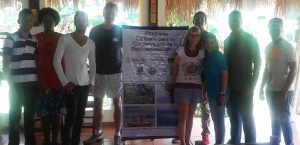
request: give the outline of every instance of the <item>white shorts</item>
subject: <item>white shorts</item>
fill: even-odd
[[[123,92],[122,77],[121,73],[116,73],[118,74],[110,74],[104,75],[96,74],[94,92],[94,97],[97,98],[104,98],[105,95],[110,98],[117,98],[121,96],[122,96]]]

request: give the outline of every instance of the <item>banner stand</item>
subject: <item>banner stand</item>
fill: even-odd
[[[123,122],[122,135],[122,141],[130,140],[145,139],[149,139],[151,140],[165,138],[173,138],[177,137],[176,130],[178,114],[174,102],[171,78],[172,73],[171,71],[172,61],[177,48],[182,45],[183,40],[186,34],[188,27],[147,27],[127,26],[123,26],[122,38],[123,46],[123,58],[122,71],[123,91],[123,114],[122,118]]]

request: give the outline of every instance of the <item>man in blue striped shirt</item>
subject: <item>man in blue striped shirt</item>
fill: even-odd
[[[36,53],[37,43],[37,39],[29,33],[33,25],[34,19],[32,11],[28,9],[24,9],[20,11],[18,19],[19,26],[19,30],[11,35],[5,39],[3,49],[3,70],[5,77],[9,84],[10,89],[9,94],[10,98],[9,99],[10,106],[9,111],[9,145],[19,145],[19,125],[21,117],[22,109],[22,105],[24,108],[24,125],[25,145],[36,145],[34,133],[34,117],[36,106],[36,102],[38,95],[38,81],[36,65],[35,57]]]

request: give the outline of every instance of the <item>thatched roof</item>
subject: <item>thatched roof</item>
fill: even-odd
[[[67,4],[68,0],[45,0],[45,7],[49,7],[58,8],[58,9],[62,8],[63,5]],[[76,0],[73,2],[76,3],[77,3]]]
[[[102,0],[103,1],[108,1],[106,2],[110,1],[115,3],[119,3],[123,4],[123,9],[128,10],[132,10],[137,9],[139,4],[139,0]],[[45,0],[45,6],[48,7],[61,8],[62,6],[62,5],[66,4],[68,0]],[[85,3],[85,0],[73,0],[73,2],[76,10],[78,8],[79,2],[81,3]],[[99,1],[102,1],[100,0],[93,0],[97,3],[99,3]]]
[[[272,6],[275,8],[274,15],[280,17],[293,15],[295,12],[300,10],[300,0],[166,0],[165,11],[166,17],[166,21],[170,21],[173,17],[175,15],[181,19],[186,20],[190,20],[192,15],[197,11],[204,7],[211,13],[209,14],[213,14],[217,12],[222,12],[225,7],[229,7],[233,10],[255,10],[255,8],[260,7],[268,7]]]
[[[117,3],[122,3],[123,5],[123,9],[128,10],[137,10],[139,5],[139,0],[105,0],[107,1],[111,1]]]
[[[300,10],[300,0],[163,0],[166,2],[165,7],[166,21],[169,21],[175,15],[178,19],[189,20],[194,13],[199,10],[201,7],[205,6],[211,14],[222,11],[222,9],[229,6],[233,10],[255,9],[257,7],[267,7],[271,6],[275,8],[274,12],[275,16],[287,16],[291,15]],[[106,1],[111,1],[117,3],[121,3],[124,10],[134,10],[138,9],[139,2],[140,0],[94,0],[95,2]],[[63,7],[70,0],[45,0],[45,7],[53,7],[59,9]],[[14,4],[15,0],[0,0],[0,8],[5,6]],[[73,0],[75,8],[78,8],[79,2],[84,4],[86,0]]]

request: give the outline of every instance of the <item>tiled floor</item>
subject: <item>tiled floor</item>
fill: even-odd
[[[268,109],[266,105],[266,102],[261,101],[257,101],[259,102],[255,104],[254,111],[256,123],[257,137],[257,142],[263,143],[267,143],[269,139],[270,133],[271,135],[270,121]],[[126,141],[125,144],[128,145],[172,145],[171,140],[172,139],[157,139],[153,140],[136,140]],[[114,129],[112,125],[108,125],[104,126],[104,141],[101,143],[96,143],[92,145],[111,145],[113,144],[113,140]],[[300,116],[296,114],[293,118],[293,125],[294,137],[295,145],[300,145]],[[200,118],[195,118],[194,121],[194,125],[192,133],[191,139],[193,143],[198,140],[201,140],[201,122]],[[85,140],[86,139],[91,135],[91,128],[83,128],[81,136],[81,140]],[[41,131],[36,132],[36,137],[38,144],[36,145],[42,145],[43,136],[42,135]],[[229,120],[230,119],[226,118],[226,142],[229,138],[229,133],[230,125]],[[8,136],[6,133],[2,133],[1,137],[3,143],[0,142],[0,145],[7,145],[7,142]],[[210,137],[212,144],[214,141],[214,136],[213,125],[211,125],[210,128],[211,129],[211,133]],[[21,135],[21,145],[25,144],[24,143],[23,135]],[[282,145],[284,145],[283,140],[281,144]]]
[[[267,116],[265,118],[261,118],[261,120],[256,119],[257,125],[257,141],[261,143],[265,143],[268,141],[270,129]],[[172,145],[171,140],[172,139],[157,139],[153,140],[134,140],[126,141],[125,144],[128,145]],[[105,138],[103,142],[101,142],[93,144],[94,145],[113,145],[113,138],[114,130],[113,126],[109,125],[108,125],[104,127],[104,138]],[[198,140],[201,140],[201,129],[200,118],[195,118],[194,121],[194,126],[191,139],[193,143]],[[300,122],[300,116],[296,116],[297,120],[294,120],[293,127],[294,125],[294,137],[295,145],[300,145],[300,125],[299,120]],[[91,133],[91,129],[89,128],[84,128],[81,135],[81,139],[83,140],[87,139],[90,135]],[[36,138],[38,143],[37,145],[42,145],[42,142],[43,138],[42,134],[39,130],[36,134]],[[2,134],[2,139],[3,143],[1,144],[0,142],[0,145],[7,145],[8,134]],[[226,140],[230,139],[229,138],[229,122],[227,117],[226,122]],[[212,132],[210,136],[210,138],[212,142],[212,144],[214,139],[213,126],[210,127]],[[22,135],[21,136],[21,144],[19,145],[24,145],[24,139]],[[283,142],[282,145],[284,144]]]

